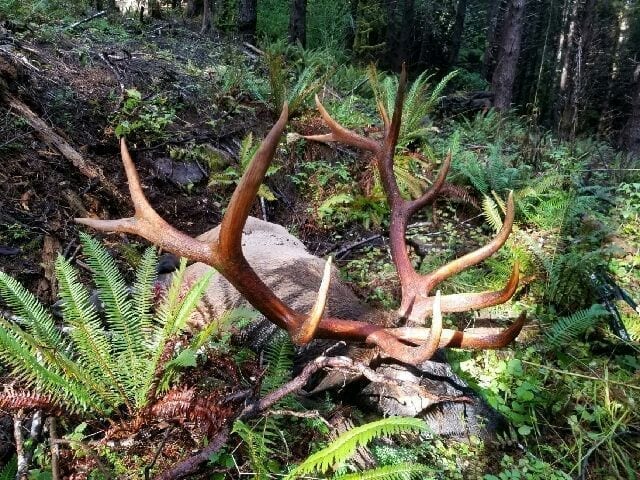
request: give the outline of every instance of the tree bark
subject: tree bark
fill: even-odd
[[[463,35],[467,6],[467,0],[458,0],[456,11],[455,23],[454,24],[451,39],[450,49],[448,61],[449,66],[452,67],[457,61]]]
[[[160,19],[161,17],[161,8],[159,0],[149,0],[148,3],[148,8],[149,16],[156,19]]]
[[[564,92],[561,98],[561,105],[558,132],[563,138],[574,138],[577,131],[578,114],[585,83],[584,70],[593,34],[593,23],[596,0],[587,0],[581,11],[574,16],[572,42],[561,76],[561,93]]]
[[[292,0],[290,12],[289,35],[289,42],[294,43],[299,42],[304,48],[306,45],[306,20],[307,0]]]
[[[185,12],[185,17],[192,18],[196,16],[201,14],[203,10],[203,0],[188,0],[187,5]]]
[[[400,69],[403,63],[409,63],[410,61],[411,45],[413,37],[414,14],[415,0],[404,0],[402,11],[401,31],[399,33],[399,41],[398,50],[396,53],[396,70]]]
[[[634,74],[634,82],[635,80],[634,95],[632,101],[632,111],[625,127],[625,140],[626,146],[631,157],[636,159],[640,159],[640,65],[637,65]]]
[[[349,3],[350,18],[349,23],[347,30],[345,34],[345,46],[348,51],[353,51],[357,30],[358,20],[358,16],[359,0],[350,0]]]
[[[491,0],[491,2],[487,14],[487,22],[488,26],[487,30],[485,54],[484,54],[481,72],[483,78],[487,79],[491,78],[491,74],[494,66],[497,47],[496,44],[498,36],[498,21],[500,17],[501,7],[504,0]]]
[[[524,8],[525,0],[511,0],[508,11],[505,16],[505,23],[500,45],[500,50],[497,64],[492,79],[492,89],[494,93],[494,107],[498,110],[506,110],[510,108],[511,104],[517,65],[519,58],[524,16]]]
[[[239,4],[238,23],[238,31],[243,40],[252,44],[256,43],[257,6],[257,0],[240,0]]]
[[[205,35],[211,32],[214,28],[214,6],[215,8],[214,1],[216,0],[204,0],[204,9],[202,19],[202,25],[200,33]]]

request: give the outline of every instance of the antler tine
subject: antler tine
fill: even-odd
[[[450,150],[449,150],[435,180],[431,186],[423,195],[416,199],[407,202],[407,216],[411,216],[425,206],[433,202],[443,185],[445,181],[451,165],[452,154]]]
[[[304,345],[310,342],[314,337],[320,323],[326,307],[331,276],[331,267],[332,261],[330,256],[325,264],[323,276],[316,301],[304,322],[300,326],[291,336],[293,343],[300,345]]]
[[[320,101],[318,95],[315,96],[316,105],[324,121],[330,129],[332,133],[328,134],[314,135],[304,136],[305,139],[324,143],[333,142],[340,142],[375,153],[380,149],[380,145],[376,141],[362,136],[344,127],[334,120],[326,110]]]
[[[285,102],[279,119],[262,142],[237,186],[232,196],[221,224],[219,238],[219,249],[222,259],[232,259],[242,255],[241,244],[242,231],[257,193],[272,160],[280,138],[286,126],[288,119],[288,106]]]
[[[507,200],[506,213],[502,227],[496,236],[490,242],[474,251],[454,260],[432,272],[424,276],[424,287],[427,294],[437,285],[444,280],[469,267],[479,263],[492,255],[504,245],[510,234],[512,229],[515,215],[515,208],[513,196],[513,192],[510,192]]]
[[[214,261],[215,253],[212,249],[211,245],[193,238],[171,226],[156,212],[145,197],[136,168],[130,155],[123,137],[120,142],[122,160],[128,181],[130,194],[135,208],[135,213],[133,217],[110,220],[102,220],[90,218],[75,218],[76,222],[101,231],[110,232],[121,232],[139,235],[162,248],[175,254],[187,256],[194,260],[208,263]]]
[[[481,292],[444,295],[441,302],[441,310],[448,313],[457,312],[463,312],[471,310],[490,307],[504,303],[510,299],[516,291],[519,280],[519,263],[515,261],[509,280],[501,290]],[[433,310],[434,298],[420,295],[407,310],[406,315],[412,318],[422,318],[427,315]]]
[[[526,312],[522,312],[513,324],[505,329],[500,329],[498,333],[493,332],[497,329],[477,328],[470,328],[463,331],[446,329],[442,331],[439,348],[443,348],[448,347],[452,348],[475,349],[502,348],[511,343],[518,335],[522,329],[526,320]],[[430,329],[415,327],[401,327],[387,330],[398,340],[416,343],[428,340],[431,334]]]
[[[403,344],[395,334],[394,329],[388,329],[375,332],[367,337],[367,342],[374,344],[380,347],[386,355],[402,362],[416,365],[425,361],[431,358],[440,346],[443,331],[442,326],[442,316],[440,306],[440,291],[437,290],[433,307],[432,325],[430,329],[420,329],[421,333],[428,332],[424,344],[417,346],[410,346]],[[410,342],[416,339],[411,337]]]

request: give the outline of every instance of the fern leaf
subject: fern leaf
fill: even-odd
[[[588,329],[593,327],[604,317],[608,315],[608,313],[601,304],[594,304],[588,309],[578,311],[569,316],[558,319],[551,327],[547,335],[548,342],[555,347],[563,346],[570,342],[582,334]]]
[[[63,300],[63,313],[66,321],[72,328],[70,335],[79,354],[85,366],[95,378],[101,379],[103,383],[111,385],[114,391],[118,392],[120,402],[130,406],[125,386],[120,383],[120,379],[116,372],[118,368],[111,354],[110,345],[106,334],[101,325],[95,307],[89,302],[89,295],[85,287],[80,283],[77,273],[69,263],[62,257],[58,257],[55,267],[60,289],[60,294]]]
[[[315,471],[324,473],[335,464],[342,462],[354,454],[358,447],[367,445],[374,438],[396,434],[403,432],[423,432],[428,430],[426,423],[421,419],[405,417],[391,417],[372,422],[349,430],[340,435],[325,448],[311,455],[301,464],[285,477],[285,480],[290,480]]]
[[[493,199],[486,195],[485,194],[482,203],[483,211],[483,215],[494,230],[497,232],[502,228],[503,221],[499,212],[499,207]]]
[[[268,459],[268,455],[273,452],[270,446],[270,442],[266,439],[265,435],[261,435],[257,433],[248,425],[240,420],[235,420],[232,432],[238,434],[244,442],[249,458],[252,467],[255,473],[255,479],[264,480],[268,478],[268,471],[267,467]]]
[[[112,336],[112,344],[115,354],[124,353],[124,364],[121,363],[116,371],[122,373],[123,378],[130,378],[140,353],[144,351],[139,319],[134,313],[133,305],[130,299],[126,284],[113,259],[108,253],[102,244],[85,233],[81,232],[80,237],[85,255],[87,255],[87,263],[93,271],[92,277],[98,289],[99,297],[103,304],[107,322]]]
[[[0,471],[0,480],[14,480],[16,476],[18,467],[17,464],[17,456],[14,455],[9,461],[6,465],[4,465]]]
[[[49,395],[58,402],[67,406],[70,411],[85,410],[90,407],[96,410],[104,411],[104,407],[100,404],[98,399],[84,388],[66,375],[67,369],[62,370],[57,363],[51,361],[52,357],[56,355],[56,351],[46,348],[38,349],[29,335],[17,326],[0,317],[0,358],[13,368],[13,374],[28,386],[35,390]]]
[[[45,345],[57,348],[62,350],[66,350],[66,343],[63,339],[52,317],[49,313],[35,296],[24,288],[19,282],[3,272],[0,272],[0,296],[7,304],[11,310],[25,322],[27,329],[34,337],[38,341]]]
[[[148,248],[143,255],[137,270],[134,286],[133,303],[138,326],[141,334],[146,339],[150,339],[154,337],[154,325],[152,313],[154,294],[153,286],[156,278],[157,258],[157,254],[154,248]],[[146,352],[147,347],[143,348]]]
[[[157,319],[162,327],[150,348],[151,352],[144,371],[140,375],[140,386],[135,393],[136,405],[141,408],[149,399],[150,393],[158,381],[158,375],[163,374],[157,368],[165,350],[165,347],[170,338],[183,329],[188,319],[202,297],[215,270],[210,271],[199,279],[185,295],[184,299],[180,300],[180,294],[183,284],[186,261],[183,257],[180,262],[180,266],[175,275],[166,297],[159,308]]]
[[[401,464],[383,466],[361,472],[348,474],[339,476],[334,476],[332,480],[397,480],[426,479],[437,478],[433,475],[433,469],[425,465],[406,463],[399,463]]]

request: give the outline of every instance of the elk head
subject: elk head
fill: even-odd
[[[315,338],[343,340],[379,347],[382,354],[408,364],[418,364],[432,357],[438,348],[449,347],[480,349],[504,347],[516,338],[524,323],[524,314],[510,327],[496,334],[489,334],[472,329],[462,331],[442,329],[442,312],[459,312],[501,304],[511,298],[518,284],[518,264],[514,265],[513,272],[506,286],[499,291],[445,295],[431,295],[436,286],[447,278],[488,258],[507,241],[514,219],[514,203],[512,194],[508,197],[506,216],[501,231],[488,244],[425,275],[417,273],[412,266],[405,239],[406,228],[412,215],[433,202],[443,184],[450,165],[450,156],[445,160],[433,185],[418,199],[408,200],[402,197],[393,172],[394,155],[400,129],[407,72],[403,69],[391,121],[383,105],[378,105],[384,126],[384,137],[381,142],[365,137],[345,128],[334,121],[316,98],[318,108],[331,133],[305,137],[311,140],[325,142],[340,142],[372,153],[391,209],[390,234],[391,255],[400,279],[402,295],[399,317],[419,326],[431,315],[431,327],[393,327],[351,319],[324,317],[330,274],[330,261],[327,262],[315,305],[308,313],[296,312],[288,306],[264,283],[247,262],[241,247],[242,232],[259,187],[272,159],[288,118],[286,103],[278,120],[261,144],[233,194],[216,236],[191,237],[170,225],[157,214],[145,197],[134,165],[123,138],[121,142],[121,154],[135,211],[134,217],[115,220],[75,219],[80,223],[102,231],[122,232],[136,234],[170,252],[213,267],[231,283],[243,297],[270,321],[287,331],[295,344],[303,345]]]

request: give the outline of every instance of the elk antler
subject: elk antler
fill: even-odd
[[[385,128],[385,132],[382,143],[363,137],[337,123],[328,113],[316,95],[316,104],[324,121],[331,130],[331,134],[306,136],[305,138],[326,143],[336,141],[369,151],[373,154],[391,210],[390,229],[390,245],[392,258],[400,279],[402,294],[400,315],[415,321],[421,321],[434,310],[434,297],[429,296],[433,289],[444,280],[459,272],[484,260],[493,254],[504,245],[512,229],[515,210],[513,196],[510,192],[507,202],[506,215],[501,231],[488,244],[449,263],[426,275],[422,275],[415,271],[410,260],[405,237],[408,223],[412,215],[425,206],[433,202],[444,182],[451,163],[451,153],[448,154],[437,177],[430,188],[421,196],[414,200],[407,200],[402,197],[393,171],[395,150],[400,130],[407,78],[406,70],[403,66],[395,103],[392,121],[388,123],[388,115],[382,103],[377,102]],[[457,312],[497,305],[506,302],[517,289],[519,268],[516,261],[509,281],[501,291],[448,295],[441,297],[441,307],[443,312]]]
[[[420,199],[408,201],[401,198],[393,173],[393,155],[399,131],[406,72],[403,72],[392,122],[382,113],[387,132],[383,144],[358,135],[336,123],[318,103],[321,113],[333,133],[310,138],[323,141],[339,141],[374,152],[392,210],[391,229],[392,256],[401,279],[403,295],[402,310],[412,317],[433,313],[432,328],[389,328],[355,320],[322,317],[329,287],[330,263],[326,268],[316,303],[309,314],[298,314],[280,300],[260,279],[244,257],[241,245],[242,231],[257,192],[275,152],[280,137],[286,125],[288,113],[286,103],[279,119],[263,141],[234,192],[222,221],[218,237],[206,240],[190,237],[171,226],[158,215],[145,198],[135,167],[123,139],[121,143],[122,158],[135,211],[133,217],[116,220],[75,219],[80,223],[99,230],[123,232],[139,235],[165,250],[214,267],[257,309],[269,320],[287,331],[294,342],[301,345],[318,338],[363,342],[380,347],[385,355],[406,363],[417,364],[431,357],[437,349],[447,346],[478,349],[503,347],[513,341],[524,324],[524,314],[509,328],[496,335],[470,331],[462,332],[442,328],[441,305],[443,311],[457,311],[500,303],[510,298],[517,285],[517,265],[508,286],[501,292],[462,295],[428,296],[435,286],[450,275],[479,262],[493,253],[506,241],[513,219],[513,198],[508,201],[507,216],[500,234],[488,245],[426,276],[420,276],[411,267],[404,240],[404,234],[409,217],[423,206],[432,201],[444,181],[450,158],[446,161],[434,185]]]

